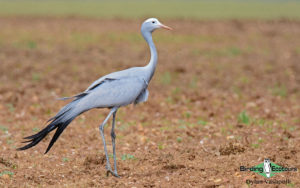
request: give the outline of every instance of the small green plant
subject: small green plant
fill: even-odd
[[[177,139],[176,139],[178,143],[181,143],[182,142],[182,138],[181,137],[177,137]]]
[[[188,124],[188,126],[192,128],[196,126],[196,124],[192,123]]]
[[[247,111],[242,111],[238,116],[238,122],[241,123],[248,125],[250,124],[250,118],[246,112]]]
[[[278,120],[278,123],[281,127],[282,129],[287,130],[288,128],[288,127],[287,123],[283,122],[284,123],[280,123]]]
[[[240,87],[236,86],[232,86],[232,91],[240,97],[241,95],[242,97],[242,91]]]
[[[169,130],[171,128],[168,126],[164,126],[159,128],[161,129],[159,130],[164,131]]]
[[[176,88],[172,90],[172,95],[179,95],[181,92],[181,88],[177,87]]]
[[[80,117],[79,120],[80,123],[84,123],[85,122],[85,118],[84,117]]]
[[[272,126],[268,126],[266,129],[268,133],[274,132],[273,131],[273,127]]]
[[[259,138],[258,141],[258,143],[263,143],[265,141],[261,138]]]
[[[164,145],[161,143],[158,144],[158,149],[161,150],[165,149],[164,148]]]
[[[35,127],[33,128],[32,129],[33,132],[38,132],[40,129],[36,127]]]
[[[188,128],[184,125],[181,125],[177,128],[181,129],[185,129]]]
[[[228,128],[229,130],[233,130],[234,128],[233,124],[228,124]]]
[[[247,184],[248,188],[252,187],[251,186],[251,185],[248,181]]]
[[[294,126],[290,126],[289,129],[289,131],[295,131],[296,129],[296,127]]]
[[[187,122],[183,121],[185,120],[180,119],[179,121],[178,119],[178,124],[179,124],[178,128],[181,129],[186,129],[187,128],[186,124],[187,126]]]
[[[171,76],[170,72],[166,72],[162,74],[161,79],[161,83],[165,85],[169,85],[171,83],[172,79],[172,74]]]
[[[186,111],[185,113],[184,111],[184,117],[186,118],[190,118],[191,116],[191,112]]]
[[[34,121],[38,120],[38,117],[34,116],[33,116],[30,118]]]
[[[282,138],[286,141],[288,141],[290,139],[286,136],[285,136]]]
[[[51,109],[49,108],[48,108],[45,113],[50,116],[52,113]]]
[[[36,82],[40,81],[41,77],[40,74],[36,73],[33,73],[32,76],[32,80],[34,81],[38,81]]]
[[[206,125],[208,123],[206,121],[202,120],[198,120],[197,124],[200,125]]]
[[[12,164],[11,167],[13,169],[17,169],[18,168],[17,164]]]
[[[241,55],[243,53],[241,49],[237,47],[233,46],[228,48],[226,49],[228,50],[226,50],[229,55],[236,56]]]
[[[221,127],[220,130],[223,135],[226,135],[227,133],[227,129],[225,127]]]
[[[7,139],[6,143],[7,141],[7,145],[8,143],[10,145],[14,143],[14,141],[10,139]]]
[[[248,84],[249,82],[249,78],[247,76],[243,76],[239,78],[239,82],[242,84]]]
[[[264,125],[266,121],[263,119],[258,119],[255,121],[258,125],[263,126]]]
[[[174,97],[169,96],[165,99],[168,104],[174,104],[175,102],[173,98]]]
[[[131,160],[135,160],[136,159],[133,155],[129,154],[123,154],[121,158],[123,160],[129,160],[127,159]]]
[[[296,124],[299,123],[300,123],[300,118],[297,118],[292,121]]]
[[[260,147],[261,146],[257,143],[253,144],[255,143],[251,144],[251,147],[256,149]]]
[[[68,162],[70,160],[68,158],[64,157],[62,159],[63,162]]]
[[[10,113],[11,112],[14,112],[15,110],[15,108],[13,104],[9,103],[5,105],[9,108]]]
[[[15,173],[8,171],[3,171],[0,173],[0,177],[6,174],[10,176],[11,178],[14,174]]]
[[[8,131],[8,128],[2,125],[0,125],[0,130],[4,132]]]
[[[281,86],[278,85],[276,86],[275,87],[271,89],[272,94],[276,96],[285,97],[287,96],[287,90],[285,86],[281,85]]]
[[[34,41],[28,41],[27,43],[27,47],[31,49],[35,49],[37,47],[37,43]]]

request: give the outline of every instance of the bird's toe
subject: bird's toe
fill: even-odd
[[[106,176],[107,175],[108,177],[110,173],[111,174],[114,176],[118,178],[120,178],[120,176],[116,173],[118,172],[114,172],[111,170],[107,170]]]
[[[118,178],[120,178],[120,176],[115,172],[114,171],[113,175]]]

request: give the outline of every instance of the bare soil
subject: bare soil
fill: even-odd
[[[48,154],[43,155],[52,135],[50,135],[34,148],[24,151],[16,151],[16,148],[22,146],[22,138],[35,133],[46,125],[46,121],[56,113],[67,102],[55,100],[59,97],[71,96],[82,91],[99,77],[111,72],[134,66],[144,66],[149,58],[148,48],[139,33],[139,27],[142,20],[110,20],[75,18],[47,18],[11,17],[0,19],[0,187],[248,187],[245,180],[265,180],[265,178],[253,172],[239,172],[240,165],[251,167],[260,164],[266,158],[281,166],[300,168],[300,44],[300,22],[287,20],[267,21],[214,21],[162,20],[162,22],[173,27],[174,31],[155,31],[154,37],[159,53],[159,60],[156,72],[149,88],[150,94],[148,101],[144,104],[122,108],[117,115],[116,139],[118,171],[121,178],[107,177],[105,167],[105,157],[98,127],[108,113],[107,109],[97,109],[84,113],[70,124]],[[291,187],[300,187],[300,172],[281,172],[270,179],[276,180],[289,179]],[[110,122],[105,128],[110,153]],[[286,185],[264,185],[251,185],[251,187],[285,187]]]

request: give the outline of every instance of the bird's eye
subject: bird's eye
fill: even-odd
[[[153,25],[155,22],[156,21],[152,21]]]

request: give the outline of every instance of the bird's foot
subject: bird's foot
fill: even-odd
[[[107,171],[106,175],[109,176],[109,174],[111,174],[116,177],[120,178],[120,177],[115,169],[115,171],[113,171],[110,166],[111,165],[106,165],[106,169]]]
[[[118,172],[114,172],[111,170],[107,170],[107,176],[109,176],[109,173],[118,178],[120,178],[120,176],[116,173]]]

